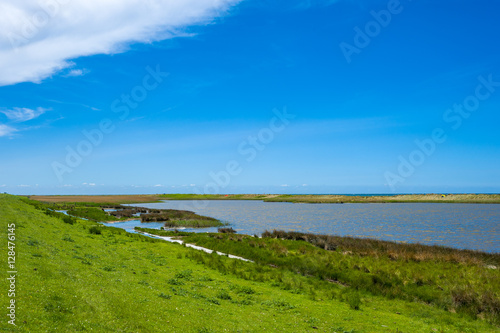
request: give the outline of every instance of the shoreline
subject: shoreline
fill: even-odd
[[[126,222],[136,220],[140,220],[140,218],[131,218],[124,220],[108,221],[104,222],[99,222],[102,223],[108,223],[112,224],[115,223]]]

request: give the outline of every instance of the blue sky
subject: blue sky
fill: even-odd
[[[354,1],[263,1],[148,1],[74,1],[44,9],[30,1],[6,1],[0,19],[0,191],[20,194],[155,193],[403,193],[426,192],[500,192],[500,44],[498,38],[500,1]]]

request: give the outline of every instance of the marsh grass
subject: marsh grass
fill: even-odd
[[[189,220],[171,220],[167,221],[164,223],[164,227],[169,228],[185,227],[192,228],[201,228],[214,227],[226,225],[226,224],[217,220],[204,220],[191,219]]]
[[[264,233],[261,239],[245,235],[223,234],[195,234],[183,233],[181,238],[186,242],[253,260],[258,264],[252,268],[243,270],[241,265],[236,262],[229,266],[223,264],[218,256],[205,257],[193,254],[190,257],[222,272],[235,274],[245,279],[256,281],[275,281],[285,290],[305,292],[316,298],[315,292],[331,284],[388,298],[422,302],[442,309],[451,310],[473,317],[483,317],[493,323],[499,324],[500,294],[500,275],[497,269],[490,269],[489,265],[499,266],[499,255],[414,244],[402,244],[373,240],[274,231]],[[354,294],[349,293],[339,298],[355,308],[359,308],[361,303]],[[148,232],[172,236],[176,233],[144,229]],[[339,297],[336,293],[331,297]]]
[[[399,243],[366,238],[345,237],[295,232],[289,232],[276,230],[270,231],[265,230],[262,235],[263,238],[271,238],[304,241],[310,243],[320,248],[333,251],[339,247],[343,251],[350,251],[361,255],[377,257],[378,256],[386,256],[394,260],[408,260],[417,262],[422,261],[442,261],[456,263],[483,265],[492,265],[496,266],[500,265],[500,254],[492,254],[478,251],[454,249],[448,247],[406,243]]]
[[[88,220],[97,221],[104,221],[102,222],[116,220],[116,218],[112,216],[111,216],[105,212],[100,208],[92,207],[76,207],[67,211],[68,214],[71,215],[88,219]]]
[[[222,226],[225,224],[218,220],[210,217],[204,216],[199,215],[191,211],[178,210],[168,209],[163,210],[158,210],[147,213],[141,215],[141,222],[165,222],[165,226],[168,227],[183,226],[188,227],[209,227]]]

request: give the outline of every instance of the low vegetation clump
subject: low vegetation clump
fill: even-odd
[[[108,214],[100,208],[88,207],[76,207],[67,211],[68,214],[71,215],[84,218],[89,220],[96,221],[112,221],[116,220],[116,218]]]
[[[117,210],[108,212],[108,214],[113,216],[118,219],[125,218],[131,218],[138,212],[134,209],[119,209],[121,210]]]
[[[229,233],[233,234],[237,232],[231,227],[226,227],[228,228],[218,228],[218,232],[221,233]]]

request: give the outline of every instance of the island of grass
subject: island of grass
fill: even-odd
[[[141,222],[164,222],[164,226],[168,228],[185,227],[193,228],[197,228],[218,227],[228,225],[214,218],[209,217],[200,215],[190,211],[181,210],[165,209],[160,210],[153,210],[152,212],[141,215]]]
[[[90,220],[100,222],[104,222],[115,221],[118,219],[105,212],[102,208],[90,207],[74,207],[68,210],[67,209],[67,214],[72,216],[84,218]]]

